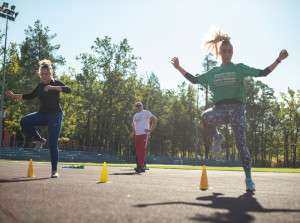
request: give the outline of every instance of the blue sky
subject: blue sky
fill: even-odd
[[[134,54],[143,58],[138,63],[138,74],[144,74],[153,72],[158,76],[162,88],[171,89],[176,89],[184,80],[180,73],[174,69],[170,62],[171,58],[175,56],[179,57],[180,63],[186,70],[193,74],[202,72],[201,65],[205,55],[205,51],[202,45],[203,36],[208,32],[211,25],[215,25],[230,34],[234,49],[233,63],[241,62],[253,67],[264,69],[276,60],[281,49],[287,49],[290,55],[268,77],[259,79],[277,92],[287,92],[288,87],[298,91],[300,80],[300,73],[298,66],[300,55],[300,0],[253,0],[249,1],[237,0],[140,0],[87,0],[83,1],[75,0],[6,0],[10,5],[14,4],[19,14],[15,22],[9,22],[8,41],[20,43],[25,39],[24,29],[33,26],[34,22],[39,19],[43,26],[48,26],[52,34],[58,34],[53,43],[62,45],[58,53],[66,58],[66,66],[59,68],[58,72],[68,71],[68,67],[74,67],[79,73],[81,65],[74,57],[84,52],[90,52],[90,48],[96,37],[110,36],[113,42],[118,43],[123,39],[127,38]],[[0,17],[0,29],[4,31],[6,21]]]

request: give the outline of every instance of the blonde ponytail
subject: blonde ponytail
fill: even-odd
[[[209,52],[213,52],[216,56],[217,59],[219,55],[219,47],[223,44],[228,44],[232,45],[230,42],[231,37],[227,34],[226,33],[222,33],[220,29],[216,30],[216,28],[215,27],[211,34],[210,38],[210,40],[204,42],[204,44],[207,48],[207,53]]]

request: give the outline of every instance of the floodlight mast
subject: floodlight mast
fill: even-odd
[[[11,10],[8,9],[9,4],[5,2],[4,2],[2,6],[1,8],[0,6],[0,17],[6,19],[6,23],[5,40],[4,52],[3,63],[2,80],[1,97],[0,116],[0,148],[3,147],[3,121],[6,116],[6,114],[4,110],[3,112],[4,96],[5,76],[5,72],[6,56],[7,40],[8,20],[13,21],[15,21],[15,19],[18,15],[19,13],[14,11],[16,7],[17,6],[13,5],[11,6]]]

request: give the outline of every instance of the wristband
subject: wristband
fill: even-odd
[[[277,59],[276,60],[277,63],[281,63],[281,61]]]

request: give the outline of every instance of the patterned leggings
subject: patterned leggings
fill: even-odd
[[[231,124],[234,133],[237,149],[238,149],[243,166],[245,172],[251,172],[251,159],[250,154],[246,146],[246,127],[245,104],[225,104],[223,105],[218,105],[205,111],[202,115],[202,123],[205,129],[211,133],[212,135],[216,133],[216,126],[219,124]]]

